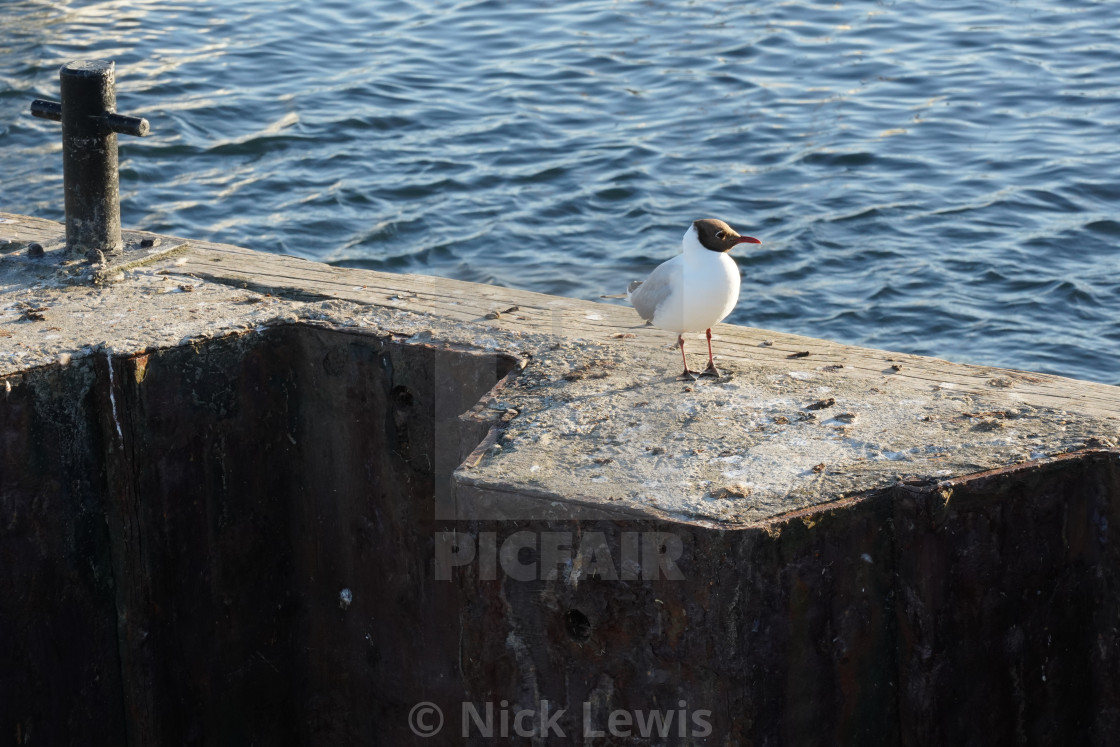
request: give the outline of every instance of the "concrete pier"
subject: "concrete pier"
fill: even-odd
[[[505,712],[514,744],[874,744],[1107,743],[1120,729],[1120,449],[1120,388],[1051,376],[958,364],[724,324],[714,332],[723,381],[678,382],[675,336],[642,325],[629,308],[434,278],[346,269],[229,246],[124,231],[124,255],[97,266],[66,255],[63,225],[0,212],[0,734],[28,744],[404,744],[416,741],[415,705],[433,703],[444,715],[438,744],[493,744],[470,713]],[[530,709],[536,733],[517,736],[514,715]],[[542,735],[542,702],[566,712]]]

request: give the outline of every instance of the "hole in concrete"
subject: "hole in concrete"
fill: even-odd
[[[398,407],[403,408],[411,407],[414,399],[412,394],[405,385],[398,385],[392,389],[392,397],[394,402]]]
[[[565,624],[567,632],[572,639],[578,642],[584,642],[590,639],[591,633],[591,623],[587,616],[579,610],[574,608],[567,611],[565,615]]]
[[[103,354],[22,375],[0,407],[0,510],[7,517],[0,566],[9,569],[0,597],[0,639],[21,641],[0,658],[0,687],[8,713],[26,717],[43,743],[81,743],[89,733],[106,734],[101,744],[159,744],[232,738],[267,743],[379,743],[386,720],[369,717],[379,705],[401,699],[404,662],[424,662],[435,650],[457,650],[459,633],[445,624],[423,634],[393,621],[418,621],[456,609],[457,587],[432,582],[438,496],[448,493],[451,473],[487,433],[488,420],[460,417],[518,365],[512,357],[406,343],[345,331],[293,325],[110,361]],[[406,680],[439,680],[433,673],[412,672]],[[347,591],[341,617],[339,588]]]

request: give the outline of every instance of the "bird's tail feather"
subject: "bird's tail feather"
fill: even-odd
[[[628,298],[641,286],[644,281],[636,280],[630,282],[627,289],[627,292],[623,294],[601,295],[600,298],[605,299],[619,299]]]

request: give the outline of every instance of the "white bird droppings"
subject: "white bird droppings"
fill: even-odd
[[[112,351],[107,348],[106,353],[108,366],[109,392],[111,408],[112,413],[117,432],[123,449],[123,433],[117,411],[114,388],[114,373],[112,357]]]

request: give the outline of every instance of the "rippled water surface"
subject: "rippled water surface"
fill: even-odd
[[[207,3],[134,0],[53,2],[4,0],[0,16],[0,210],[62,219],[59,126],[27,115],[33,97],[57,98],[57,69],[71,58],[116,59],[120,111],[150,118],[154,135],[142,141],[121,137],[124,225],[304,256],[346,266],[427,273],[587,298],[616,291],[678,250],[680,235],[694,217],[719,216],[766,243],[738,256],[745,277],[741,302],[729,321],[871,346],[1120,383],[1120,214],[1120,17],[1115,2],[917,0],[913,2],[517,2],[245,0]]]

